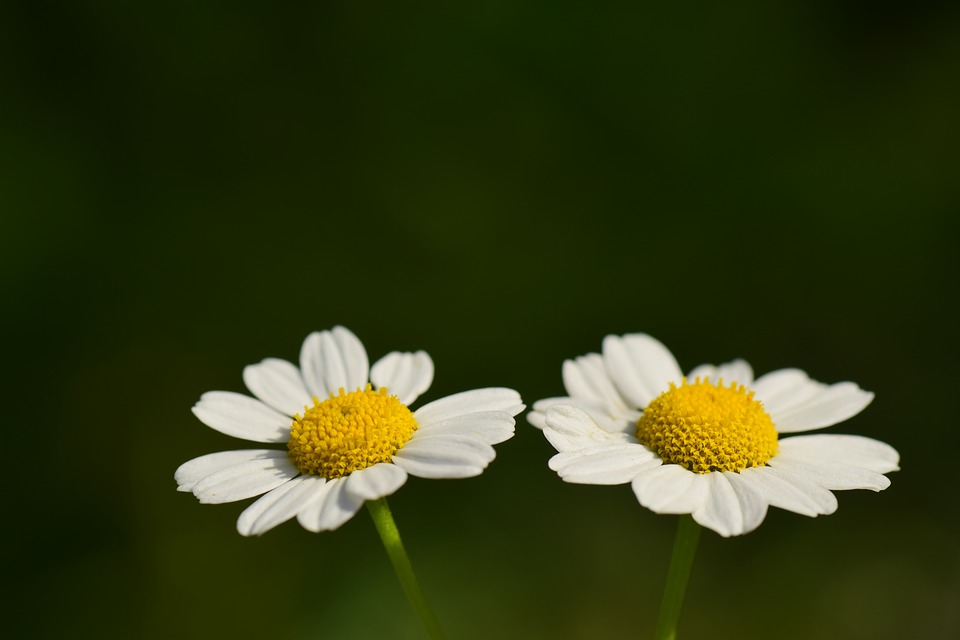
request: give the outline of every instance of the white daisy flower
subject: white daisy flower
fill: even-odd
[[[240,515],[236,526],[242,535],[259,535],[295,516],[305,529],[316,532],[336,529],[352,517],[365,502],[390,495],[404,484],[409,474],[424,478],[464,478],[479,475],[495,457],[493,446],[513,436],[516,415],[525,408],[517,391],[504,388],[487,388],[459,393],[427,404],[412,412],[408,407],[432,384],[434,365],[427,352],[391,352],[370,367],[364,346],[352,332],[341,326],[308,335],[301,348],[299,368],[286,360],[269,358],[244,368],[243,380],[255,397],[217,390],[203,394],[192,411],[204,424],[228,435],[256,442],[286,444],[286,449],[265,448],[227,451],[201,456],[180,466],[174,475],[180,491],[190,491],[203,503],[226,503],[263,495]]]
[[[807,435],[778,439],[778,434],[825,428],[858,414],[874,397],[850,381],[827,385],[812,380],[799,369],[779,369],[755,379],[750,365],[741,359],[720,366],[700,365],[684,377],[672,353],[661,343],[645,333],[605,337],[602,352],[565,361],[561,372],[568,396],[537,401],[527,419],[542,431],[558,452],[548,463],[566,482],[603,485],[630,484],[640,504],[659,514],[691,514],[695,521],[725,537],[747,533],[760,525],[770,505],[812,517],[836,511],[837,500],[831,491],[853,489],[883,490],[891,483],[883,474],[898,470],[899,453],[887,444],[865,437],[849,435]]]

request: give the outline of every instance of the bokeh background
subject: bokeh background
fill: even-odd
[[[306,333],[344,323],[363,340],[373,360],[392,350],[428,349],[436,363],[436,381],[424,400],[487,385],[513,386],[528,401],[561,393],[561,361],[598,349],[605,334],[649,331],[672,349],[684,368],[744,356],[758,372],[797,365],[823,381],[853,380],[878,395],[869,409],[831,432],[870,435],[898,447],[903,467],[885,493],[841,492],[837,514],[814,520],[773,509],[758,531],[736,540],[703,535],[681,625],[684,638],[960,638],[956,392],[960,107],[960,7],[956,3],[830,2],[703,4],[528,2],[111,2],[82,3],[12,2],[0,7],[0,248],[6,423],[2,620],[15,638],[419,638],[423,635],[364,511],[336,532],[314,536],[290,522],[258,539],[241,538],[233,525],[244,504],[206,506],[174,490],[176,466],[203,453],[245,446],[198,423],[189,408],[208,389],[242,390],[242,366],[270,356],[295,359]],[[640,509],[628,488],[566,485],[545,467],[552,448],[522,419],[483,477],[458,481],[411,480],[390,502],[423,584],[451,638],[644,638],[653,632],[676,520]]]

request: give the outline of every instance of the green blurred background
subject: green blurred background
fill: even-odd
[[[960,565],[955,462],[932,454],[957,452],[956,306],[960,201],[960,8],[956,3],[808,2],[744,5],[556,2],[402,3],[104,2],[12,2],[0,8],[0,256],[6,350],[7,474],[3,619],[16,638],[421,638],[421,633],[365,512],[331,534],[313,535],[290,522],[258,539],[242,539],[233,528],[244,503],[209,507],[174,489],[176,466],[203,453],[246,446],[201,425],[189,408],[208,389],[242,390],[242,366],[269,356],[295,359],[305,334],[341,323],[353,329],[375,359],[391,350],[427,349],[436,361],[436,380],[424,400],[483,385],[513,386],[531,401],[560,393],[562,359],[597,350],[606,333],[651,332],[675,352],[683,368],[744,356],[758,372],[797,365],[824,382],[852,379],[878,395],[867,411],[830,431],[875,436],[899,448],[903,467],[885,493],[841,492],[837,514],[814,520],[773,509],[758,531],[736,540],[703,535],[680,630],[684,638],[960,638]],[[553,449],[523,420],[483,477],[458,481],[411,480],[390,502],[424,586],[451,638],[646,638],[652,633],[676,521],[639,508],[628,487],[567,486],[545,467]]]

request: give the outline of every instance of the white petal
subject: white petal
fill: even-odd
[[[545,428],[545,417],[543,412],[550,406],[554,404],[575,404],[575,401],[569,397],[551,397],[534,402],[532,411],[528,412],[526,416],[527,421],[536,428],[541,429]]]
[[[641,416],[641,412],[630,409],[624,409],[622,413],[615,414],[611,413],[611,407],[602,403],[583,400],[570,397],[558,397],[539,400],[534,403],[533,410],[527,414],[527,420],[535,427],[543,429],[545,425],[545,410],[553,405],[560,404],[575,406],[587,412],[599,426],[608,431],[622,433],[631,433],[635,431],[637,422]]]
[[[574,451],[604,444],[636,442],[636,438],[624,433],[614,433],[600,427],[589,413],[578,407],[571,405],[553,405],[547,408],[545,415],[545,426],[543,430],[545,436],[552,445],[559,451]]]
[[[527,412],[527,421],[538,429],[543,429],[547,424],[543,413],[550,407],[556,404],[571,404],[576,407],[584,408],[579,402],[568,396],[558,396],[554,398],[544,398],[533,403],[533,411]]]
[[[201,503],[221,503],[237,501],[259,495],[277,487],[298,475],[299,471],[286,456],[280,458],[265,458],[246,461],[219,470],[202,478],[193,486],[192,491]]]
[[[316,497],[311,499],[310,504],[298,513],[298,519],[303,527],[313,532],[335,530],[355,515],[365,501],[353,495],[346,491],[347,478],[339,478],[326,482],[326,492],[318,492]]]
[[[287,458],[287,451],[261,449],[253,450],[238,450],[224,451],[205,455],[191,460],[181,465],[175,472],[175,479],[178,484],[178,491],[192,491],[195,484],[203,478],[231,466],[249,461],[276,458]]]
[[[595,447],[578,451],[570,451],[557,454],[550,459],[549,466],[566,482],[582,484],[615,485],[628,483],[643,470],[652,467],[658,467],[663,463],[652,452],[642,445],[629,443],[621,443]]]
[[[347,385],[352,388],[365,386],[369,376],[369,360],[365,349],[361,341],[349,330],[342,326],[336,326],[331,330],[343,359],[346,370]]]
[[[889,479],[877,472],[858,467],[836,463],[816,461],[801,457],[794,457],[781,449],[780,453],[768,461],[769,466],[814,482],[828,490],[841,490],[864,489],[879,491],[887,488],[890,484]]]
[[[521,401],[520,395],[515,390],[504,388],[483,388],[454,394],[434,401],[420,408],[414,413],[414,417],[421,426],[458,416],[483,411],[504,411],[514,416],[518,414],[525,408]]]
[[[255,502],[242,513],[237,522],[237,528],[239,533],[244,536],[261,535],[267,531],[293,518],[306,505],[306,499],[312,490],[322,485],[326,482],[325,478],[307,475],[298,477],[271,491]]]
[[[644,470],[632,480],[632,488],[640,504],[656,513],[667,514],[681,514],[692,513],[703,506],[708,496],[709,482],[706,474],[696,474],[676,464],[666,464],[661,466]]]
[[[853,382],[841,382],[829,386],[820,385],[817,393],[808,398],[804,402],[785,409],[781,408],[775,411],[768,410],[778,431],[784,433],[816,429],[831,426],[858,414],[872,401],[874,394],[861,389]]]
[[[865,437],[852,435],[819,434],[815,435],[797,436],[781,439],[778,444],[781,455],[785,453],[791,457],[858,467],[879,473],[887,473],[899,470],[899,454],[893,447],[880,441]]]
[[[300,355],[301,371],[308,391],[322,400],[338,392],[341,388],[348,393],[364,387],[367,382],[369,367],[367,355],[363,345],[353,333],[340,325],[329,331],[315,332],[310,334],[303,343]]]
[[[715,385],[722,381],[727,386],[734,382],[749,387],[753,381],[753,371],[750,365],[743,359],[736,360],[717,366],[706,364],[698,366],[688,374],[687,379],[692,382],[698,377]]]
[[[321,531],[319,517],[328,495],[334,487],[342,483],[342,479],[335,479],[319,484],[314,484],[302,498],[303,502],[297,513],[297,520],[304,528],[310,531],[316,532]]]
[[[724,471],[723,474],[735,492],[741,509],[741,525],[736,535],[740,535],[754,530],[761,524],[765,517],[768,509],[768,503],[764,494],[755,487],[752,482],[746,481],[739,473]]]
[[[704,474],[708,480],[708,495],[705,503],[692,514],[694,520],[703,526],[712,529],[725,538],[743,533],[744,521],[744,512],[737,493],[724,473],[713,472]]]
[[[805,384],[810,379],[804,371],[794,368],[786,368],[769,372],[757,378],[751,386],[755,392],[757,398],[766,404],[776,403],[781,396],[792,393],[796,388]]]
[[[346,479],[346,491],[354,497],[364,501],[377,499],[392,494],[406,482],[407,474],[402,468],[390,463],[381,463],[351,473]]]
[[[619,431],[633,430],[637,421],[642,414],[627,401],[617,390],[604,364],[603,357],[598,354],[589,354],[573,360],[565,361],[563,367],[564,384],[571,397],[567,399],[556,399],[565,404],[571,404],[585,409],[601,427],[610,431]],[[534,409],[543,412],[548,404],[557,404],[546,399],[534,403]]]
[[[445,434],[433,435],[427,434],[419,435],[416,431],[413,436],[393,457],[394,463],[412,475],[424,478],[463,478],[479,475],[496,456],[493,447],[471,437],[461,435]]]
[[[837,500],[830,491],[803,477],[794,475],[773,467],[752,467],[739,472],[742,479],[752,485],[764,498],[769,505],[811,517],[833,513],[837,507]]]
[[[432,422],[425,426],[420,426],[417,431],[423,435],[441,433],[467,435],[491,445],[504,442],[514,435],[515,420],[511,414],[501,411],[484,411],[457,416],[440,421]]]
[[[627,403],[616,389],[605,368],[602,356],[598,354],[589,354],[572,360],[567,360],[563,363],[562,374],[564,385],[567,391],[573,398],[607,408],[610,414],[622,414],[629,410]]]
[[[646,334],[630,334],[622,337],[609,335],[603,340],[603,358],[610,376],[623,397],[632,404],[634,408],[644,408],[658,395],[669,388],[669,383],[681,383],[682,373],[674,357],[663,344]]]
[[[434,374],[434,367],[432,359],[424,350],[414,353],[393,352],[380,359],[371,369],[371,381],[377,388],[386,387],[390,394],[398,396],[401,402],[406,405],[412,404],[418,397],[428,389],[432,382]]]
[[[206,425],[227,435],[257,442],[286,442],[289,438],[291,419],[271,408],[254,398],[233,392],[213,391],[203,394],[191,411]]]
[[[798,369],[780,369],[766,374],[757,379],[751,386],[755,393],[755,398],[763,404],[765,409],[771,416],[801,405],[811,398],[817,395],[826,386],[812,380],[802,371]]]
[[[686,377],[689,382],[695,382],[698,378],[716,384],[718,378],[717,367],[711,364],[703,364],[696,367],[688,373]]]
[[[295,365],[282,359],[268,358],[258,364],[246,366],[243,372],[244,383],[256,397],[273,408],[289,416],[303,413],[305,406],[312,406],[312,399],[305,387],[299,371]]]

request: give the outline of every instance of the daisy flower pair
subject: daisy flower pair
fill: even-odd
[[[810,435],[779,438],[779,434],[823,429],[862,412],[874,397],[850,381],[825,386],[797,369],[781,369],[756,378],[745,360],[696,367],[685,377],[669,349],[646,333],[605,337],[602,351],[563,362],[562,377],[568,396],[538,400],[528,418],[559,452],[548,463],[566,482],[605,485],[630,483],[639,503],[657,513],[686,514],[723,536],[741,535],[760,526],[770,505],[809,516],[833,513],[838,504],[832,490],[886,488],[890,482],[883,474],[897,470],[898,454],[891,446],[870,438],[846,435]],[[190,491],[204,503],[233,502],[265,494],[242,513],[236,526],[242,535],[258,535],[294,517],[309,531],[334,530],[352,517],[365,502],[393,494],[411,474],[422,478],[461,478],[479,475],[496,456],[493,447],[514,435],[514,417],[524,409],[518,392],[500,387],[468,391],[434,401],[412,412],[408,407],[431,385],[435,368],[427,353],[389,353],[370,367],[365,347],[351,331],[339,326],[329,331],[311,333],[302,344],[299,366],[273,357],[245,368],[242,379],[255,397],[220,390],[205,393],[192,411],[205,424],[228,435],[263,443],[286,444],[286,449],[250,449],[209,454],[184,463],[174,475],[181,491]]]
[[[835,489],[885,489],[890,482],[883,474],[897,470],[899,454],[887,444],[861,436],[816,434],[782,438],[778,435],[825,428],[858,414],[874,397],[850,381],[827,385],[812,380],[799,369],[781,369],[755,379],[751,367],[742,359],[718,366],[700,365],[685,377],[669,349],[647,334],[605,337],[601,354],[592,353],[563,363],[562,374],[567,396],[538,400],[528,418],[559,452],[548,463],[566,482],[603,485],[630,484],[640,504],[658,513],[682,514],[655,638],[673,639],[701,525],[725,537],[747,533],[761,524],[770,505],[812,517],[836,510]],[[435,400],[413,411],[407,407],[429,388],[435,368],[426,352],[391,352],[370,366],[365,348],[344,326],[310,334],[302,345],[299,365],[273,358],[245,368],[242,379],[255,397],[220,390],[204,394],[192,410],[203,423],[230,436],[287,447],[224,451],[189,460],[175,472],[179,490],[191,492],[204,503],[223,503],[263,495],[241,513],[236,526],[242,535],[259,535],[293,518],[310,531],[336,530],[366,504],[406,593],[433,638],[443,637],[440,625],[427,604],[403,547],[385,499],[412,475],[427,478],[462,478],[479,475],[495,457],[494,445],[513,437],[516,416],[525,408],[517,391],[504,388],[477,389]]]

